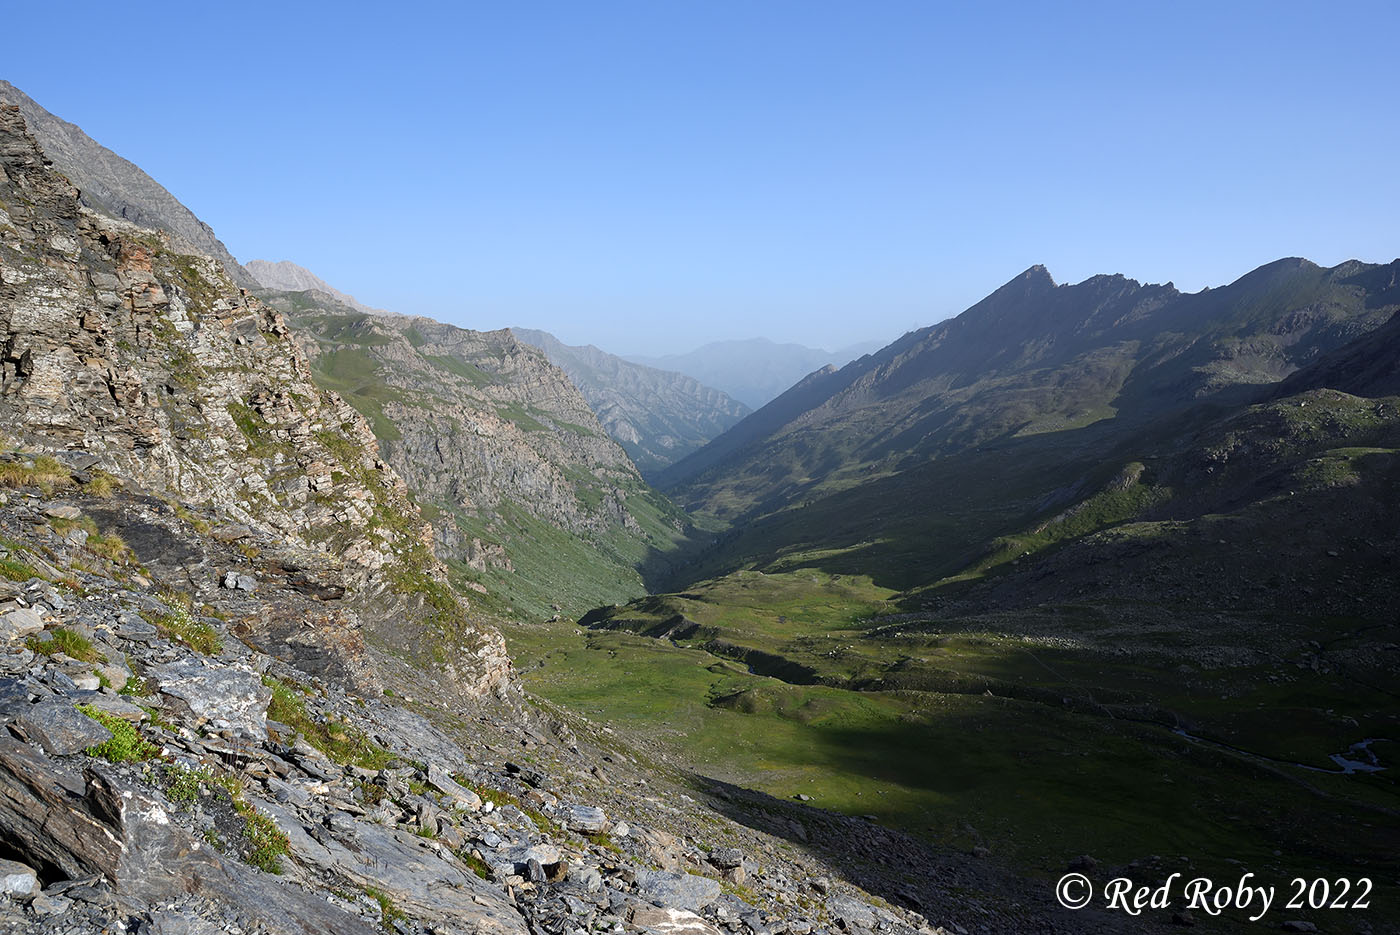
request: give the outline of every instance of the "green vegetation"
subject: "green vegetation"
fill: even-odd
[[[386,402],[404,400],[403,391],[390,386],[377,375],[377,365],[367,352],[359,348],[346,348],[328,351],[313,359],[312,366],[321,387],[339,392],[347,401],[369,421],[376,437],[382,440],[396,440],[402,437],[397,427],[385,414],[383,407]]]
[[[151,759],[159,755],[159,748],[143,739],[132,724],[121,718],[90,705],[77,705],[78,710],[107,728],[112,734],[111,739],[87,749],[89,755],[100,757],[114,763]]]
[[[306,692],[294,685],[266,675],[262,683],[272,689],[273,695],[268,710],[268,717],[292,727],[312,745],[337,763],[352,764],[369,769],[382,769],[393,762],[393,756],[370,740],[364,733],[350,724],[327,718],[315,719],[306,708]]]
[[[244,820],[243,833],[248,845],[243,858],[245,862],[266,872],[281,874],[281,857],[289,852],[290,843],[287,834],[279,829],[273,820],[245,800],[239,798],[234,800],[234,806]]]
[[[90,536],[83,545],[89,551],[116,564],[130,564],[134,562],[134,554],[125,541],[115,531],[101,535]]]
[[[365,887],[364,892],[379,905],[381,916],[381,925],[387,932],[396,933],[397,929],[395,923],[407,920],[406,914],[399,910],[390,897],[382,891],[372,887]]]
[[[456,357],[440,356],[424,354],[423,358],[435,367],[447,372],[466,379],[475,386],[482,387],[495,384],[501,382],[498,378],[470,362]]]
[[[176,764],[169,764],[164,767],[163,776],[167,798],[178,804],[188,805],[196,802],[206,786],[213,782],[214,774],[206,769],[190,770]]]
[[[162,592],[161,599],[169,609],[168,613],[158,616],[143,614],[162,634],[202,654],[215,655],[222,651],[222,643],[214,626],[193,616],[192,598],[186,594],[174,592]]]
[[[0,557],[0,576],[10,580],[22,582],[39,576],[37,570],[32,566],[16,557],[12,549],[11,554]]]
[[[94,663],[107,661],[105,655],[101,653],[89,639],[76,631],[68,628],[60,627],[49,632],[51,639],[43,640],[36,636],[29,637],[25,644],[33,651],[50,655],[61,653],[81,662]]]
[[[28,461],[9,460],[0,462],[0,487],[15,488],[29,486],[37,487],[48,497],[57,489],[72,486],[73,482],[71,472],[51,456],[43,455]]]

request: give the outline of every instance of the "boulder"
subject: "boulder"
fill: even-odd
[[[719,930],[697,914],[685,910],[665,907],[637,906],[631,911],[630,920],[636,926],[666,935],[720,935]]]
[[[25,864],[10,860],[0,859],[0,895],[15,896],[26,896],[35,892],[38,886],[37,874],[34,869]]]
[[[666,907],[697,912],[714,902],[720,896],[721,886],[719,881],[689,873],[665,871],[642,870],[637,873],[638,892],[642,897]]]
[[[573,831],[583,833],[595,833],[602,832],[608,824],[607,819],[602,809],[597,807],[581,805],[566,805],[562,810],[562,819],[566,827]]]
[[[187,711],[198,726],[207,723],[216,727],[240,729],[260,739],[265,733],[266,713],[272,694],[256,673],[242,667],[207,665],[196,658],[186,658],[149,669],[146,677],[156,691]]]
[[[438,764],[430,762],[427,769],[427,784],[434,789],[450,798],[458,806],[470,812],[477,812],[481,807],[481,799],[476,793],[460,785]]]
[[[0,616],[0,641],[13,641],[22,640],[43,630],[45,625],[39,612],[32,608],[25,607],[11,610]]]
[[[827,901],[826,907],[831,917],[848,930],[854,927],[872,930],[877,924],[877,916],[874,908],[860,900],[841,894],[831,896]]]
[[[102,725],[78,711],[68,701],[48,700],[31,706],[17,717],[15,723],[29,740],[37,743],[49,754],[61,756],[75,754],[111,739],[112,733]]]

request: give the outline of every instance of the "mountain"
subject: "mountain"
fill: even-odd
[[[48,163],[16,107],[0,106],[0,736],[0,848],[4,880],[0,931],[37,933],[257,931],[277,935],[468,932],[496,935],[608,929],[716,931],[742,907],[756,921],[735,935],[778,925],[829,935],[858,924],[896,935],[933,931],[922,904],[944,921],[980,919],[1009,932],[1060,915],[1038,887],[871,823],[709,781],[700,785],[610,729],[521,694],[497,631],[451,587],[428,525],[364,416],[315,377],[343,380],[362,408],[469,421],[492,471],[529,473],[531,460],[513,430],[572,414],[584,423],[558,433],[576,460],[629,480],[636,474],[559,371],[504,333],[481,335],[428,322],[319,311],[316,337],[298,337],[282,314],[236,285],[216,258],[178,252],[168,234],[95,213]],[[422,398],[433,389],[467,390],[426,376],[432,365],[481,389],[468,404]],[[367,347],[406,373],[384,388],[354,367]],[[547,502],[547,469],[517,480]],[[403,419],[402,451],[416,451],[417,416]],[[290,304],[328,301],[321,293],[291,293]],[[941,868],[909,882],[906,865]],[[608,522],[583,503],[579,523]],[[1056,930],[1088,932],[1069,917]],[[858,872],[868,890],[843,881]]]
[[[305,268],[286,260],[274,262],[256,259],[244,264],[245,268],[261,287],[275,291],[298,292],[313,290],[327,294],[338,302],[358,311],[373,314],[390,314],[360,303],[352,296],[333,287]]]
[[[658,369],[683,373],[708,386],[716,387],[751,407],[761,407],[811,372],[828,365],[839,366],[878,346],[857,345],[833,352],[810,348],[794,343],[778,343],[762,338],[711,343],[684,354],[647,357],[634,355],[626,357],[630,361]]]
[[[1074,853],[1115,868],[1158,866],[1161,853],[1189,853],[1196,870],[1282,856],[1334,876],[1359,871],[1400,843],[1394,746],[1386,738],[1395,719],[1400,551],[1400,397],[1396,396],[1398,264],[1347,263],[1331,269],[1286,259],[1196,296],[1111,276],[1063,287],[1034,267],[956,320],[913,333],[866,360],[816,373],[675,468],[693,471],[673,492],[727,520],[658,593],[585,614],[583,640],[561,643],[525,669],[527,684],[554,699],[618,718],[637,706],[636,695],[664,679],[669,691],[648,704],[652,719],[686,723],[685,749],[778,797],[807,796],[824,808],[868,815],[1029,868],[1063,868]],[[1344,843],[1319,828],[1340,826],[1360,832]],[[1196,819],[1218,808],[1229,820]]]
[[[512,327],[511,332],[523,342],[543,350],[552,362],[564,370],[583,394],[611,437],[618,442],[646,477],[705,445],[750,412],[746,405],[683,374],[643,366],[590,346],[566,346],[547,332]]]
[[[727,517],[762,513],[875,477],[922,469],[931,459],[1043,434],[1048,441],[1092,439],[1199,402],[1236,403],[1256,399],[1263,388],[1385,322],[1400,306],[1400,289],[1392,283],[1397,263],[1378,266],[1352,262],[1327,270],[1302,259],[1271,263],[1220,289],[1184,295],[1170,285],[1144,285],[1121,276],[1097,276],[1076,285],[1057,285],[1043,267],[1033,267],[954,319],[909,334],[887,347],[848,365],[814,374],[701,450],[663,472],[658,481],[689,507]]]
[[[281,314],[246,296],[215,259],[174,252],[157,233],[85,209],[70,182],[50,168],[16,108],[0,105],[0,344],[7,348],[0,411],[10,443],[51,454],[61,462],[126,478],[150,495],[143,507],[110,517],[113,554],[132,548],[143,565],[197,563],[195,553],[164,549],[161,528],[193,501],[225,528],[231,541],[248,540],[249,553],[231,569],[249,579],[288,579],[334,606],[280,619],[247,620],[248,637],[269,653],[298,663],[317,656],[316,666],[374,683],[358,661],[338,659],[336,628],[352,634],[362,616],[377,639],[406,646],[420,643],[414,631],[435,632],[464,691],[484,692],[500,684],[508,664],[499,632],[465,623],[458,603],[442,596],[436,608],[424,606],[424,594],[439,595],[444,571],[432,552],[430,529],[408,497],[402,478],[382,460],[370,426],[335,393],[320,391]],[[407,624],[390,633],[370,622],[398,616]]]
[[[686,525],[684,516],[646,484],[624,451],[609,437],[577,387],[538,348],[519,342],[509,331],[478,332],[416,317],[369,315],[336,301],[323,291],[283,292],[260,290],[263,301],[286,314],[319,386],[337,392],[369,421],[385,459],[405,478],[408,488],[433,522],[438,550],[454,570],[455,579],[504,616],[550,616],[556,606],[578,609],[644,592],[638,568],[673,548]]]
[[[79,197],[83,204],[113,217],[127,220],[137,225],[162,230],[176,238],[173,248],[185,252],[214,256],[237,286],[252,287],[257,283],[238,263],[207,225],[163,187],[138,167],[93,140],[78,127],[53,115],[7,81],[0,80],[0,101],[18,106],[30,131],[38,141],[44,154],[79,190]]]

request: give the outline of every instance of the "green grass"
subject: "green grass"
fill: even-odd
[[[164,591],[161,596],[170,611],[163,615],[149,616],[148,620],[164,635],[202,654],[215,655],[222,651],[222,643],[214,626],[193,616],[192,601],[189,595]]]
[[[363,732],[349,723],[326,718],[314,718],[307,709],[305,692],[298,687],[270,676],[265,676],[262,682],[274,692],[268,708],[268,717],[292,727],[317,749],[339,764],[352,764],[369,769],[383,769],[394,761],[394,757],[369,739]]]
[[[463,378],[467,380],[475,386],[482,387],[499,383],[500,379],[483,370],[474,364],[456,357],[440,356],[424,354],[423,358],[435,367],[444,371]]]
[[[60,627],[50,631],[51,640],[40,640],[36,637],[29,637],[27,644],[31,650],[49,655],[63,653],[81,662],[93,663],[106,662],[106,658],[89,639],[71,629]]]
[[[259,811],[244,799],[235,799],[233,804],[244,820],[243,836],[248,843],[243,858],[245,862],[266,872],[277,874],[282,873],[281,858],[289,852],[289,838],[270,817]]]
[[[130,722],[89,705],[77,705],[78,710],[107,728],[113,734],[110,739],[87,749],[89,755],[100,757],[114,763],[152,759],[160,754],[159,748],[143,739],[137,730]]]

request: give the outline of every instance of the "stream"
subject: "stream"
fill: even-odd
[[[1361,773],[1372,773],[1384,771],[1387,767],[1381,765],[1377,756],[1371,748],[1371,744],[1388,742],[1388,738],[1367,738],[1354,744],[1345,752],[1328,756],[1339,768],[1331,769],[1271,757],[1236,747],[1226,743],[1196,736],[1180,728],[1175,728],[1172,733],[1194,742],[1226,749],[1239,754],[1278,764],[1292,766],[1311,771],[1339,775],[1351,775]]]

